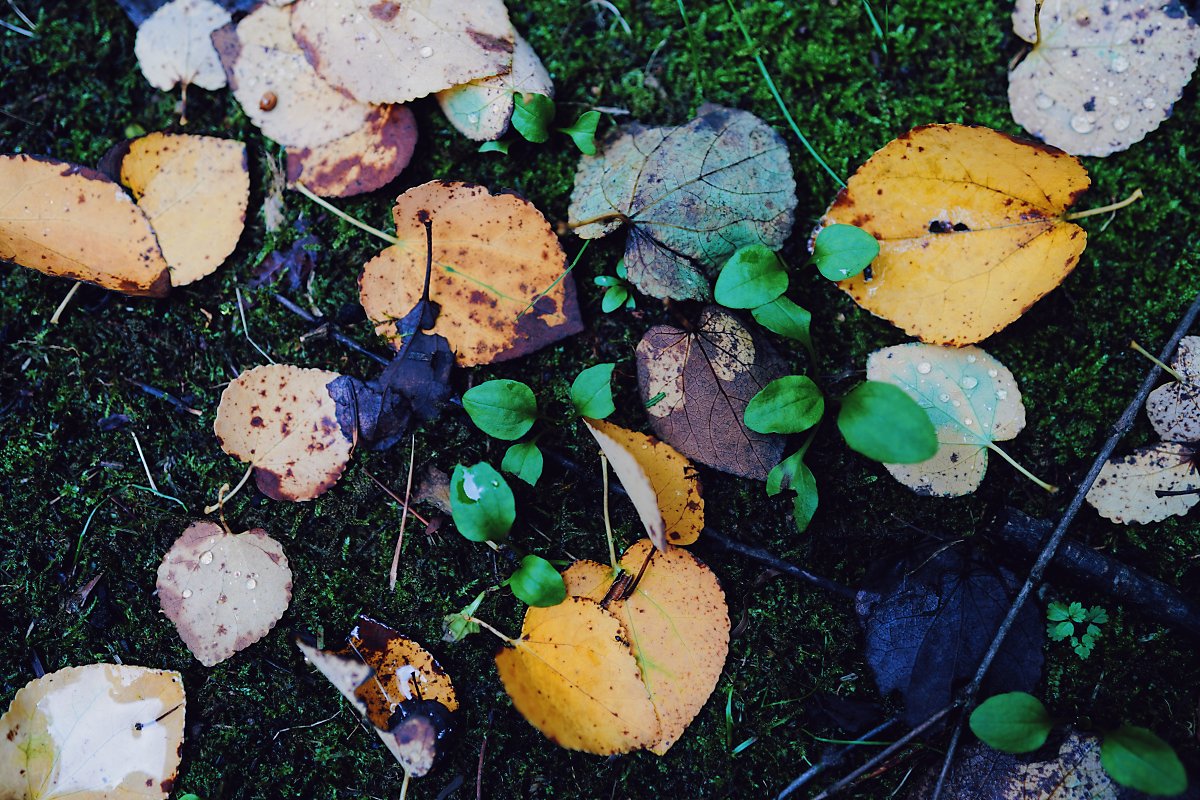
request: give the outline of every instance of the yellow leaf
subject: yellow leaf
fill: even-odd
[[[730,624],[725,596],[713,572],[690,552],[670,546],[665,553],[654,550],[648,538],[632,545],[619,562],[624,572],[615,588],[610,567],[591,561],[576,561],[563,575],[569,596],[584,596],[600,602],[609,597],[606,608],[620,620],[628,631],[630,645],[662,727],[659,739],[648,748],[660,756],[667,752],[702,708],[719,680],[728,651]],[[608,596],[622,591],[622,584],[641,574],[633,593],[626,598]]]
[[[590,598],[570,597],[553,607],[530,607],[526,614],[521,637],[496,655],[498,673],[517,710],[533,725],[562,747],[602,755],[628,752],[653,745],[660,740],[659,723],[638,666],[629,649],[628,635],[620,621]]]
[[[690,545],[696,541],[704,524],[704,504],[696,471],[691,462],[669,445],[650,435],[628,430],[601,420],[584,419],[584,423],[600,445],[638,512],[649,537],[660,550],[666,550],[667,544]]]
[[[838,223],[861,226],[880,241],[880,253],[866,273],[838,284],[864,308],[928,343],[958,345],[973,344],[1006,327],[1064,279],[1078,262],[1087,240],[1085,230],[1063,218],[1066,211],[1091,183],[1079,160],[1048,146],[1022,141],[986,128],[957,125],[932,125],[916,128],[878,151],[857,171],[823,218],[822,226]]]
[[[0,156],[0,258],[52,275],[74,278],[132,295],[165,296],[170,288],[167,265],[147,217],[117,183],[93,170],[54,160],[23,155]]]
[[[301,183],[316,194],[325,197],[347,197],[379,189],[397,177],[409,163],[417,140],[417,128],[414,116],[407,107],[399,105],[372,106],[363,128],[324,144],[311,147],[287,147],[287,175],[289,183]]]

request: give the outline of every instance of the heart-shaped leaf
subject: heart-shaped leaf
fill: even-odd
[[[169,91],[179,84],[185,86],[194,85],[207,90],[216,90],[226,86],[226,76],[210,37],[212,32],[231,22],[230,12],[210,0],[174,0],[161,6],[138,26],[134,49],[142,73],[151,85],[163,91]]]
[[[449,122],[468,138],[477,141],[497,139],[507,131],[514,112],[514,97],[525,93],[549,97],[553,97],[554,89],[552,79],[534,50],[522,36],[516,34],[511,71],[478,79],[438,92],[437,99]]]

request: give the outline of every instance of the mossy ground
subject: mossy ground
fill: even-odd
[[[820,752],[816,735],[839,735],[805,722],[805,701],[818,692],[874,697],[848,605],[782,578],[756,584],[761,568],[732,558],[714,558],[737,629],[724,675],[708,705],[666,759],[643,753],[609,761],[556,749],[516,715],[495,677],[487,637],[439,646],[441,616],[463,604],[497,574],[488,550],[449,532],[432,538],[408,532],[397,593],[387,591],[386,575],[401,513],[366,475],[402,487],[408,449],[358,454],[338,486],[316,502],[286,506],[244,492],[226,511],[232,525],[264,527],[285,544],[295,575],[295,601],[267,639],[211,670],[197,666],[159,610],[153,591],[156,565],[175,536],[242,471],[216,444],[210,426],[223,383],[262,359],[243,335],[234,294],[264,255],[299,236],[290,225],[271,235],[254,215],[234,256],[218,274],[156,303],[83,289],[58,327],[47,322],[69,284],[14,267],[0,273],[0,468],[6,491],[0,515],[0,700],[6,703],[40,663],[47,669],[112,660],[181,670],[189,696],[187,741],[178,789],[213,798],[396,796],[402,773],[289,643],[293,628],[343,632],[360,612],[372,614],[431,644],[456,681],[465,710],[462,742],[445,768],[415,785],[412,796],[432,798],[453,781],[466,781],[456,797],[472,796],[479,748],[485,734],[484,793],[491,797],[768,797]],[[1065,284],[987,345],[1019,378],[1030,422],[1010,451],[1033,471],[1068,490],[1049,497],[997,460],[977,494],[953,501],[916,498],[875,465],[850,455],[828,429],[812,450],[823,503],[810,532],[796,535],[783,502],[768,501],[759,486],[704,471],[710,524],[852,586],[873,559],[903,553],[937,535],[976,536],[1005,504],[1049,517],[1060,509],[1139,381],[1146,364],[1126,348],[1131,336],[1156,348],[1200,285],[1200,195],[1194,190],[1200,113],[1193,84],[1166,125],[1126,153],[1085,161],[1095,181],[1085,204],[1103,205],[1142,187],[1147,199],[1114,217],[1091,220],[1084,260]],[[978,123],[1019,134],[1007,111],[1005,69],[1021,45],[1010,33],[1009,3],[909,0],[873,8],[887,34],[880,40],[859,1],[740,2],[739,6],[800,126],[836,172],[845,177],[873,151],[914,125],[937,121]],[[751,110],[779,127],[791,147],[800,191],[795,235],[784,253],[796,269],[792,295],[812,311],[824,378],[845,388],[858,378],[867,352],[905,339],[802,266],[805,234],[834,194],[834,185],[787,130],[724,3],[686,1],[687,28],[675,0],[616,0],[615,8],[573,0],[511,2],[513,17],[554,74],[563,119],[595,104],[631,112],[603,122],[682,123],[706,100]],[[37,24],[36,39],[0,29],[0,151],[34,152],[92,166],[133,125],[149,131],[176,126],[175,99],[149,88],[133,60],[133,28],[113,2],[16,2]],[[621,249],[620,234],[590,247],[577,270],[587,332],[533,357],[459,377],[463,381],[502,375],[530,382],[556,426],[545,439],[588,467],[577,475],[550,469],[536,492],[520,486],[517,536],[550,558],[603,555],[600,489],[590,443],[567,419],[564,391],[578,369],[601,360],[618,361],[619,422],[640,427],[631,350],[643,330],[666,315],[646,300],[636,313],[601,314],[591,276],[611,272]],[[1090,661],[1051,645],[1045,695],[1057,715],[1149,725],[1176,745],[1194,769],[1200,761],[1195,714],[1200,672],[1191,640],[1070,586],[1058,588],[1067,598],[1108,605],[1114,618]],[[431,101],[415,104],[422,137],[412,165],[390,189],[340,205],[371,224],[386,225],[393,194],[432,178],[462,179],[522,192],[556,222],[564,219],[577,155],[568,139],[484,156],[449,128]],[[1188,590],[1200,552],[1194,519],[1130,529],[1109,525],[1085,509],[1073,535]],[[356,307],[356,273],[380,244],[289,193],[288,219],[304,213],[323,242],[310,300],[329,315]],[[308,327],[271,300],[269,289],[245,291],[250,332],[277,360],[371,376],[376,365],[324,338],[300,339]],[[187,131],[240,137],[251,147],[255,210],[267,188],[266,163],[280,152],[248,123],[227,92],[190,92]],[[417,434],[417,465],[499,460],[503,449],[452,411]],[[133,487],[146,482],[129,433],[136,432],[161,489],[188,509]],[[503,629],[519,628],[520,607],[499,596],[480,612]],[[937,744],[891,766],[888,785],[937,761]],[[143,392],[130,379],[170,392],[203,413],[197,418]],[[636,519],[617,501],[615,522],[622,543],[636,537]],[[99,586],[80,612],[69,608],[71,594],[99,574]],[[130,428],[102,433],[95,422],[115,412],[131,416]],[[366,323],[348,329],[360,342],[381,349]],[[1128,444],[1150,438],[1140,422]],[[887,794],[872,782],[861,797]]]

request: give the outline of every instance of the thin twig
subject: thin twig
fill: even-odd
[[[854,590],[831,580],[811,573],[762,549],[727,538],[707,526],[703,531],[702,541],[706,541],[726,551],[741,555],[790,576],[811,584],[842,598],[853,600],[855,596]]]
[[[609,497],[608,462],[605,454],[601,451],[600,456],[602,476],[603,515],[610,560],[614,577],[620,570],[615,551],[614,538],[610,520]]]
[[[407,518],[409,511],[415,459],[415,434],[413,434],[410,449],[410,455],[405,496],[402,505],[402,515],[398,537],[389,571],[389,588],[393,593],[396,587],[398,572],[398,566]]]
[[[17,16],[32,30],[37,30],[38,26],[34,21],[19,8],[13,0],[7,0],[7,3]]]
[[[278,736],[285,732],[288,732],[293,730],[313,728],[327,723],[341,715],[345,707],[343,704],[336,713],[329,717],[311,724],[292,726],[278,730],[272,737],[272,741],[275,741]]]
[[[476,800],[482,800],[482,779],[485,753],[489,731],[493,721],[494,709],[490,710],[481,745],[477,767],[476,786]]]
[[[0,26],[1,26],[15,33],[26,36],[31,38],[35,38],[35,34],[31,31],[12,24],[2,20],[0,20]]]
[[[132,431],[129,431],[134,442],[136,450],[151,488],[155,492],[160,492],[153,478],[149,467],[136,433]]]
[[[325,324],[328,329],[328,335],[337,342],[351,350],[367,357],[384,366],[390,363],[390,360],[367,349],[333,327],[331,323],[325,322],[308,312],[286,297],[276,293],[272,297],[288,310],[308,323],[316,325]]]
[[[238,308],[243,330],[244,336],[251,345],[265,358],[272,364],[276,363],[274,359],[261,347],[251,338],[245,315],[243,298],[239,288],[235,286],[235,292],[238,303]]]
[[[408,508],[408,504],[388,487],[380,481],[371,473],[365,469],[362,471],[381,489],[394,501],[403,507],[423,524],[427,526],[431,523],[416,511]]]
[[[51,325],[57,325],[62,314],[68,306],[70,302],[79,289],[82,282],[77,280],[55,310],[49,321]]]
[[[836,750],[829,752],[790,784],[777,796],[777,800],[783,800],[797,790],[803,787],[825,770],[836,766],[857,747],[863,743],[873,740],[898,721],[898,717],[893,717],[886,720],[878,726],[859,737],[858,741],[850,743]]]

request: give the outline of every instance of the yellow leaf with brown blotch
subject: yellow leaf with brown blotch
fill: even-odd
[[[309,147],[287,147],[287,176],[289,184],[301,183],[317,195],[324,197],[348,197],[379,189],[397,177],[410,161],[418,136],[415,118],[406,106],[398,105],[372,106],[363,128],[330,142]]]
[[[958,125],[929,125],[913,129],[875,153],[850,180],[822,219],[821,225],[848,224],[864,228],[879,241],[880,253],[865,273],[838,283],[859,305],[926,342],[960,346],[975,343],[1006,327],[1057,285],[1074,269],[1086,244],[1086,231],[1066,219],[1066,211],[1091,183],[1079,160],[1052,147],[1017,139],[987,128]]]

